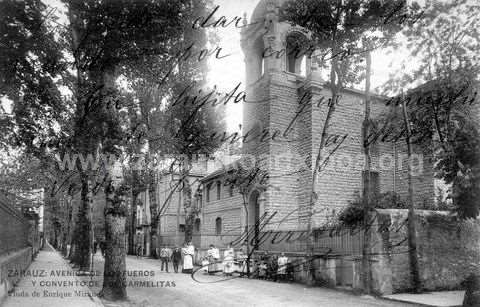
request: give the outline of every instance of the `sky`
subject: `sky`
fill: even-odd
[[[226,92],[232,89],[241,81],[243,86],[245,82],[245,67],[244,58],[240,44],[240,29],[231,26],[226,28],[217,28],[215,32],[219,39],[218,45],[224,49],[227,54],[231,54],[230,56],[221,60],[211,59],[209,61],[208,85],[212,87],[216,85],[219,91]],[[226,16],[229,21],[237,16],[242,17],[246,12],[248,20],[259,0],[215,0],[214,4],[220,6],[218,11],[215,17]],[[239,131],[239,126],[242,122],[242,104],[227,103],[226,118],[227,130],[232,131]]]

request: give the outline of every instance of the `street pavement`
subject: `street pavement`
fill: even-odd
[[[8,272],[11,274],[19,274],[23,277],[3,303],[1,307],[26,307],[30,306],[41,307],[98,307],[102,306],[101,301],[96,297],[92,293],[88,286],[82,284],[82,280],[76,276],[67,276],[72,270],[66,261],[54,249],[47,245],[44,250],[40,251],[33,263],[23,272]],[[55,282],[61,282],[61,284],[52,284]]]
[[[154,276],[144,277],[128,277],[126,282],[152,281],[155,288],[132,284],[127,288],[129,301],[120,303],[103,301],[104,305],[108,307],[123,306],[178,306],[183,307],[189,306],[196,307],[206,306],[210,307],[221,306],[272,306],[276,307],[313,306],[333,306],[337,307],[346,306],[358,307],[367,306],[416,306],[412,304],[396,302],[370,297],[363,297],[336,290],[316,287],[308,288],[300,284],[292,283],[281,283],[254,279],[238,278],[227,280],[220,276],[211,276],[201,273],[195,273],[195,281],[190,274],[172,273],[173,269],[170,263],[170,273],[160,271],[161,264],[159,260],[132,257],[128,256],[127,261],[128,275],[137,274],[141,271],[153,271]],[[103,257],[97,254],[95,258],[95,270],[101,271],[103,267]],[[101,291],[100,287],[93,289],[96,294]],[[97,278],[101,279],[101,275]]]
[[[147,258],[127,257],[127,266],[128,300],[124,302],[111,302],[97,298],[102,286],[104,259],[99,253],[94,256],[94,269],[98,273],[94,276],[71,276],[73,271],[67,262],[54,249],[48,248],[39,253],[35,261],[30,265],[28,272],[43,276],[24,276],[14,291],[16,295],[8,297],[4,303],[3,307],[38,306],[52,307],[63,306],[72,307],[81,306],[91,307],[103,305],[107,307],[120,307],[175,306],[209,307],[224,306],[272,306],[276,307],[315,306],[353,306],[357,307],[368,306],[416,306],[411,304],[391,301],[370,297],[356,296],[346,292],[323,288],[307,288],[300,284],[290,283],[281,283],[254,279],[238,278],[226,280],[221,276],[212,276],[199,272],[192,276],[188,274],[174,273],[170,263],[170,273],[160,271],[161,261]],[[78,284],[89,282],[90,288]],[[37,298],[32,296],[34,291],[40,294]],[[29,296],[19,296],[26,292]],[[51,276],[57,274],[69,276]]]

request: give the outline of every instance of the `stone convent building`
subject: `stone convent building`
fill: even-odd
[[[194,228],[194,243],[197,248],[206,248],[212,243],[220,247],[239,237],[246,228],[254,227],[256,221],[264,215],[274,215],[262,231],[299,231],[307,229],[312,181],[312,166],[315,162],[326,115],[328,99],[332,95],[329,87],[323,79],[319,64],[306,56],[298,57],[292,52],[294,41],[308,40],[308,32],[279,19],[279,8],[283,1],[262,0],[254,10],[250,25],[241,31],[241,44],[245,58],[248,102],[244,104],[243,125],[243,134],[262,136],[252,138],[243,144],[243,161],[255,161],[267,175],[268,180],[261,185],[253,185],[241,194],[238,187],[226,185],[225,178],[232,164],[213,171],[205,165],[191,175],[196,189],[194,204],[200,209]],[[364,161],[362,141],[362,123],[364,119],[364,92],[353,89],[344,89],[333,116],[329,129],[325,157],[330,151],[336,150],[319,174],[315,187],[318,196],[312,216],[312,228],[320,227],[357,197],[363,190]],[[377,143],[372,146],[372,187],[377,193],[394,192],[405,198],[407,191],[407,162],[404,141]],[[183,244],[184,221],[181,191],[169,197],[168,207],[161,217],[159,225],[159,245]],[[415,202],[433,202],[435,186],[431,162],[425,153],[416,150],[413,165],[415,193]],[[176,174],[170,174],[159,182],[156,188],[157,203],[164,203]],[[372,118],[380,115],[385,109],[385,97],[372,96]],[[278,55],[268,51],[282,51]],[[290,245],[289,249],[301,248]],[[276,250],[280,245],[269,248]]]

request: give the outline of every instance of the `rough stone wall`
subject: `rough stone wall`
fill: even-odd
[[[363,111],[358,97],[345,93],[341,93],[342,97],[338,102],[334,113],[330,121],[330,125],[327,131],[327,141],[322,156],[322,161],[330,156],[327,164],[323,166],[318,175],[316,189],[319,198],[316,203],[314,219],[318,227],[322,225],[326,217],[333,215],[348,205],[349,201],[354,199],[355,193],[361,192],[362,188],[361,172],[363,168],[361,140],[361,126],[363,119]],[[312,125],[312,155],[315,159],[318,153],[321,136],[327,113],[328,101],[331,97],[331,91],[325,87],[320,94],[320,98],[324,98],[322,104],[313,106]]]
[[[364,107],[363,95],[349,90],[341,92],[341,97],[337,105],[328,130],[327,144],[323,154],[324,160],[340,144],[341,140],[345,138],[343,142],[330,157],[328,162],[319,174],[317,188],[319,199],[316,204],[315,213],[315,222],[321,225],[327,217],[339,212],[351,201],[355,199],[355,195],[361,195],[363,188],[362,171],[365,167],[364,163],[362,133],[362,123],[364,119]],[[407,163],[406,145],[400,140],[400,144],[394,144],[390,142],[383,142],[379,141],[371,145],[371,155],[372,161],[371,170],[379,173],[379,188],[382,193],[394,191],[405,199],[408,191],[407,179],[408,169]],[[413,164],[413,180],[415,191],[415,202],[433,201],[434,185],[432,166],[429,154],[424,152],[419,148],[414,148],[414,152],[418,158]],[[326,114],[327,102],[320,105],[314,104],[312,108],[312,156],[316,157]],[[380,99],[373,99],[371,103],[371,118],[376,118],[388,109]],[[331,96],[331,91],[325,86],[320,95],[326,102]],[[305,189],[304,193],[309,193]]]
[[[270,87],[271,95],[270,119],[269,126],[270,135],[273,136],[276,132],[277,136],[274,140],[270,140],[270,149],[269,153],[271,162],[268,169],[269,175],[269,182],[267,203],[268,213],[272,214],[276,212],[275,216],[265,230],[290,230],[299,228],[299,211],[298,188],[300,183],[298,174],[301,167],[296,158],[300,156],[299,140],[296,133],[292,132],[288,133],[287,129],[294,119],[298,110],[299,101],[298,92],[298,87],[295,81],[297,76],[287,73],[273,73]]]
[[[455,221],[444,212],[418,210],[416,215],[417,237],[417,247],[420,263],[420,274],[423,287],[428,291],[461,289],[461,283],[472,271],[480,269],[480,220]],[[406,219],[408,215],[407,210],[391,210],[379,210],[379,225],[389,225],[389,232],[382,232],[376,238],[381,240],[375,243],[380,248],[377,260],[382,266],[379,270],[382,274],[377,278],[378,283],[390,283],[392,293],[405,292],[411,288],[410,271],[409,266]]]

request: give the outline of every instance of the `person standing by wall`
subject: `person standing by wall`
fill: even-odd
[[[161,269],[161,271],[164,271],[164,267],[165,265],[165,270],[168,274],[168,266],[170,255],[169,250],[170,249],[166,247],[162,247],[160,251]]]
[[[224,252],[223,266],[224,266],[223,270],[225,275],[227,276],[231,276],[234,271],[234,250],[230,244],[229,244],[227,248]]]
[[[140,258],[142,255],[143,257],[143,237],[140,231],[138,231],[135,238],[136,248],[136,254],[137,258]]]
[[[209,264],[208,268],[208,272],[209,274],[213,274],[218,271],[218,262],[220,257],[220,253],[218,249],[212,243],[207,253],[208,257]]]
[[[272,255],[268,264],[267,277],[269,279],[275,281],[277,281],[278,260],[278,258],[276,255]]]
[[[178,273],[178,268],[180,261],[181,263],[182,257],[182,253],[179,247],[175,247],[174,251],[173,252],[171,257],[173,266],[175,273]]]
[[[287,267],[288,259],[285,255],[286,254],[282,252],[280,257],[278,259],[278,267],[277,271],[279,279],[282,280],[286,280]]]
[[[183,262],[183,268],[182,272],[187,274],[191,274],[193,270],[193,262],[195,251],[193,244],[191,242],[187,243],[186,243],[184,248],[183,249],[183,257],[184,255]]]
[[[236,253],[236,257],[237,265],[236,269],[240,274],[241,277],[247,273],[247,256],[244,252],[243,247]]]

